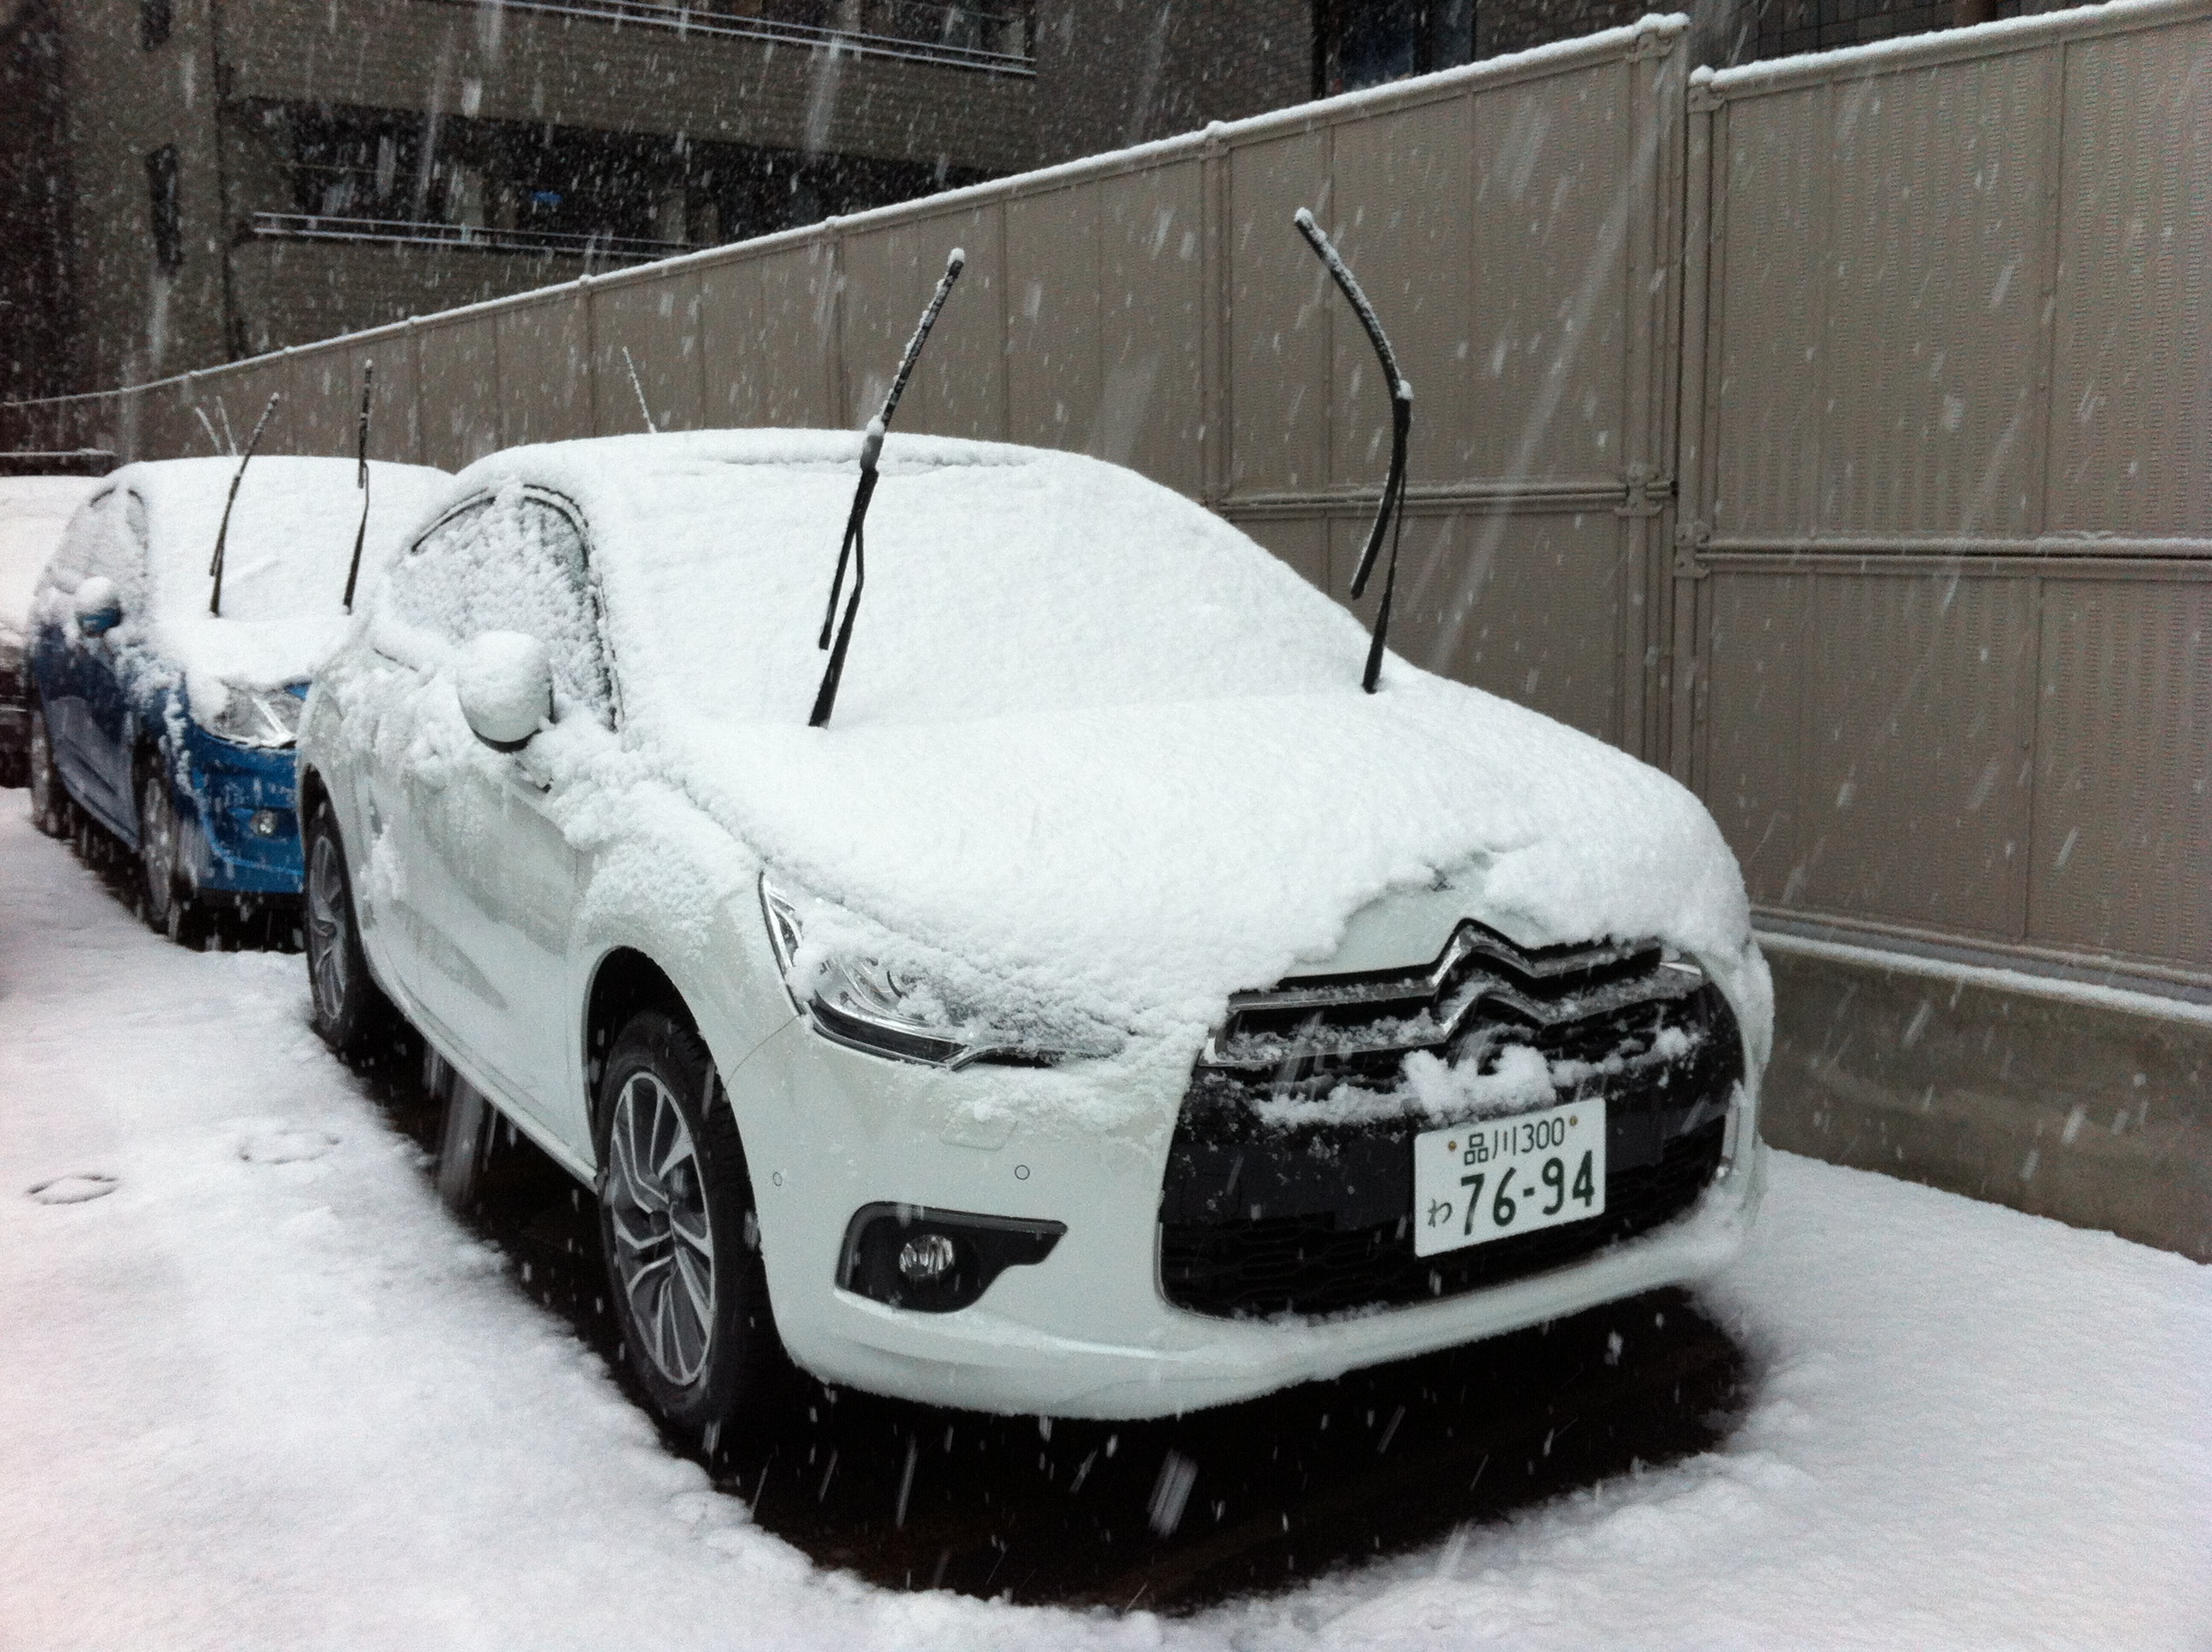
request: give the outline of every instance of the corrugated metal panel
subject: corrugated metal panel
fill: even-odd
[[[706,417],[718,427],[833,428],[843,422],[833,392],[836,306],[832,245],[824,239],[767,254],[706,265],[702,270],[700,319]]]
[[[899,429],[975,438],[1004,440],[1006,430],[1006,325],[1001,284],[1003,234],[1000,208],[994,204],[856,231],[842,241],[840,254],[845,279],[840,295],[845,400],[856,422],[873,414],[890,385],[902,353],[955,246],[965,250],[967,264],[905,394],[896,418]]]
[[[418,325],[411,334],[422,411],[422,461],[453,471],[495,450],[500,444],[500,387],[497,367],[495,322],[490,315],[479,314],[454,320]]]
[[[1340,594],[1340,586],[1332,586],[1329,576],[1329,524],[1318,515],[1305,517],[1273,517],[1242,522],[1238,525],[1260,544],[1292,567],[1311,583],[1334,595]]]
[[[1078,445],[1099,458],[1127,465],[1194,498],[1202,493],[1207,413],[1202,354],[1208,302],[1203,254],[1204,220],[1201,162],[1193,160],[1103,181],[1093,194],[1099,234],[1098,398],[1091,427]]]
[[[2064,191],[2050,477],[2052,526],[2071,531],[2212,537],[2212,21],[2200,19],[2130,35],[2083,41],[2066,50]]]
[[[592,285],[588,290],[595,434],[635,433],[647,428],[638,395],[641,389],[655,428],[665,430],[699,428],[702,425],[701,295],[697,272],[689,266]]]
[[[1070,189],[1007,203],[1006,212],[1008,331],[1006,345],[1009,438],[1017,441],[1062,448],[1084,448],[1103,405],[1099,370],[1100,276],[1099,203],[1094,191]]]
[[[1821,468],[1818,527],[1859,533],[2023,534],[2035,531],[2035,376],[2045,324],[2041,268],[2048,219],[2041,152],[2056,138],[2049,53],[2033,53],[1870,77],[1834,88],[1821,406],[1815,448]]]
[[[1332,307],[1339,302],[1324,270],[1297,236],[1291,217],[1302,205],[1329,222],[1334,208],[1325,191],[1327,134],[1323,131],[1285,137],[1234,149],[1229,158],[1228,260],[1231,452],[1229,481],[1231,495],[1316,489],[1326,481]]]
[[[345,454],[356,448],[360,384],[349,352],[302,353],[296,360],[287,398],[289,406],[283,422],[283,447],[271,450],[301,454]]]
[[[2100,952],[2147,957],[2203,968],[2212,957],[2212,581],[2051,580],[2044,591],[2030,911],[2033,939]]]
[[[1716,437],[1707,459],[1715,477],[1707,519],[1717,534],[1795,536],[1809,532],[1817,519],[1825,361],[1821,356],[1826,226],[1822,191],[1831,158],[1814,137],[1828,131],[1828,88],[1821,87],[1729,106],[1723,111],[1726,140],[1718,146],[1715,199],[1722,226],[1713,258],[1712,365],[1707,375]]]
[[[1741,865],[1751,900],[1765,906],[1795,901],[1806,858],[1808,753],[1806,725],[1809,662],[1819,657],[1813,622],[1811,575],[1746,572],[1711,578],[1704,586],[1709,627],[1701,646],[1706,684],[1705,740],[1699,791]]]
[[[2025,580],[1930,572],[1827,574],[1814,580],[1806,716],[1801,805],[1805,812],[1803,875],[1788,904],[1817,911],[1852,914],[1983,937],[2019,939],[2024,932],[2034,630],[2030,593]]]
[[[498,310],[495,320],[501,382],[501,440],[507,445],[580,438],[592,434],[591,403],[593,385],[585,302],[580,292],[564,289]]]
[[[1479,330],[1470,296],[1473,266],[1474,119],[1472,99],[1463,96],[1346,124],[1334,133],[1332,211],[1323,221],[1382,316],[1417,400],[1408,474],[1429,484],[1471,477],[1481,406],[1472,343]],[[1369,342],[1351,316],[1337,311],[1333,320],[1331,483],[1378,488],[1389,466],[1391,405]],[[1503,294],[1488,293],[1485,318],[1494,327]],[[1283,255],[1307,256],[1304,246],[1291,242]]]
[[[1421,509],[1409,513],[1390,646],[1414,663],[1532,708],[1603,739],[1617,738],[1620,663],[1615,630],[1623,590],[1620,520],[1609,510],[1515,514],[1501,511]],[[1346,589],[1369,525],[1362,518],[1340,517],[1331,525],[1330,589],[1340,596]],[[1380,590],[1371,587],[1360,613],[1370,620]]]
[[[1650,206],[1631,163],[1636,134],[1630,131],[1632,64],[1616,62],[1480,94],[1476,96],[1471,434],[1463,474],[1526,481],[1620,480],[1625,447],[1623,395],[1626,353],[1625,271],[1630,224]]]

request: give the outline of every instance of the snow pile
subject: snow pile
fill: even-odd
[[[229,688],[279,688],[309,679],[343,634],[349,622],[342,604],[361,509],[354,460],[264,455],[252,460],[239,488],[226,542],[221,616],[210,615],[210,562],[237,461],[214,458],[148,462],[125,466],[104,480],[143,502],[108,514],[113,531],[145,534],[144,580],[125,589],[126,619],[112,635],[125,659],[159,674],[179,673],[203,716],[222,704]],[[452,478],[428,466],[372,463],[369,515],[356,607],[398,547],[445,494]],[[65,616],[75,581],[61,579],[40,595],[40,615]]]
[[[1524,944],[1657,937],[1698,957],[1722,981],[1763,1055],[1768,998],[1736,864],[1701,805],[1668,776],[1525,709],[1392,659],[1376,696],[1358,690],[1366,638],[1359,623],[1231,526],[1133,473],[1073,454],[894,434],[867,525],[866,591],[835,719],[826,732],[805,726],[824,659],[816,643],[855,476],[859,437],[838,433],[711,432],[511,449],[471,467],[463,483],[495,488],[524,479],[576,501],[588,521],[625,721],[622,753],[581,733],[543,754],[565,780],[551,805],[585,847],[640,829],[639,787],[652,782],[707,811],[781,882],[847,909],[865,931],[854,938],[920,977],[971,968],[1002,983],[1007,995],[1079,1008],[1134,1034],[1169,1069],[1185,1067],[1226,996],[1331,954],[1357,910],[1391,890],[1452,888]],[[744,887],[752,861],[725,868],[726,899]]]
[[[40,577],[70,518],[82,501],[101,484],[97,478],[66,477],[0,477],[0,641],[21,641],[27,631],[33,596]]]
[[[2077,1648],[2150,1652],[2212,1643],[2212,1270],[2112,1239],[1904,1184],[1776,1154],[1767,1213],[1748,1250],[1707,1297],[1753,1351],[1757,1384],[1746,1417],[1723,1449],[1674,1467],[1617,1479],[1410,1556],[1185,1619],[1045,1610],[874,1588],[816,1567],[674,1457],[568,1330],[532,1307],[436,1202],[422,1167],[308,1032],[306,975],[298,958],[185,952],[149,934],[56,846],[31,832],[18,792],[0,824],[0,1318],[9,1328],[0,1398],[0,1644],[49,1652],[83,1649],[706,1649],[741,1642],[801,1652],[1067,1649],[1072,1652],[1442,1652],[1477,1646],[1592,1649]]]

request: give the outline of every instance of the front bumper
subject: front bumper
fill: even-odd
[[[1765,1175],[1756,1134],[1757,1065],[1750,1062],[1728,1118],[1721,1174],[1685,1217],[1644,1235],[1561,1266],[1444,1298],[1330,1318],[1231,1319],[1174,1307],[1160,1283],[1161,1193],[1182,1090],[1093,1098],[1130,1122],[1102,1131],[1065,1123],[1067,1076],[1005,1068],[951,1073],[876,1059],[829,1042],[801,1018],[787,1024],[729,1077],[751,1169],[778,1327],[793,1358],[823,1379],[926,1403],[989,1412],[1109,1418],[1160,1417],[1249,1399],[1295,1383],[1481,1339],[1710,1272],[1734,1256],[1749,1230]],[[975,1305],[951,1314],[907,1312],[836,1288],[842,1245],[855,1210],[884,1200],[1064,1224],[1067,1232],[1041,1264],[1006,1268]]]
[[[266,896],[297,896],[302,888],[303,864],[296,810],[296,754],[291,748],[250,748],[217,738],[192,725],[186,725],[182,781],[191,806],[182,812],[182,864],[188,879],[201,891]]]

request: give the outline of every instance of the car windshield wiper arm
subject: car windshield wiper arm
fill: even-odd
[[[252,432],[230,484],[209,571],[213,582],[208,612],[219,616],[225,551],[228,524],[242,477],[255,452],[270,417],[281,401],[281,392],[272,392]]]
[[[1370,694],[1376,691],[1392,610],[1403,519],[1402,507],[1412,416],[1413,388],[1399,370],[1395,354],[1373,307],[1328,235],[1318,226],[1310,210],[1301,207],[1293,216],[1295,225],[1328,270],[1357,314],[1382,365],[1391,400],[1393,439],[1391,456],[1376,517],[1349,588],[1352,598],[1363,597],[1386,534],[1390,538],[1390,556],[1363,677],[1363,689]]]
[[[345,612],[351,613],[362,555],[369,510],[370,473],[367,454],[370,428],[374,361],[365,361],[361,403],[357,428],[357,467],[356,485],[362,494],[362,506],[343,600]]]
[[[860,474],[847,521],[817,648],[832,650],[810,719],[810,727],[825,727],[834,708],[865,580],[864,520],[878,481],[878,466],[885,434],[923,346],[953,285],[964,267],[965,252],[955,247],[949,255],[945,271],[914,335],[910,338],[882,407],[865,428],[860,457]],[[832,645],[832,628],[849,562],[853,574],[852,590]]]

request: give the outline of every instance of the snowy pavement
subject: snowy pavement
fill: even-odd
[[[2118,1241],[1868,1175],[1781,1157],[1754,1249],[1703,1301],[1750,1351],[1753,1393],[1723,1448],[1669,1467],[1607,1480],[1413,1553],[1186,1618],[1066,1611],[880,1588],[816,1566],[664,1446],[570,1327],[527,1299],[502,1260],[437,1204],[415,1147],[312,1037],[298,957],[180,952],[148,933],[63,847],[34,835],[20,792],[0,793],[0,1648],[496,1647],[1364,1648],[2212,1648],[2212,1270]]]

